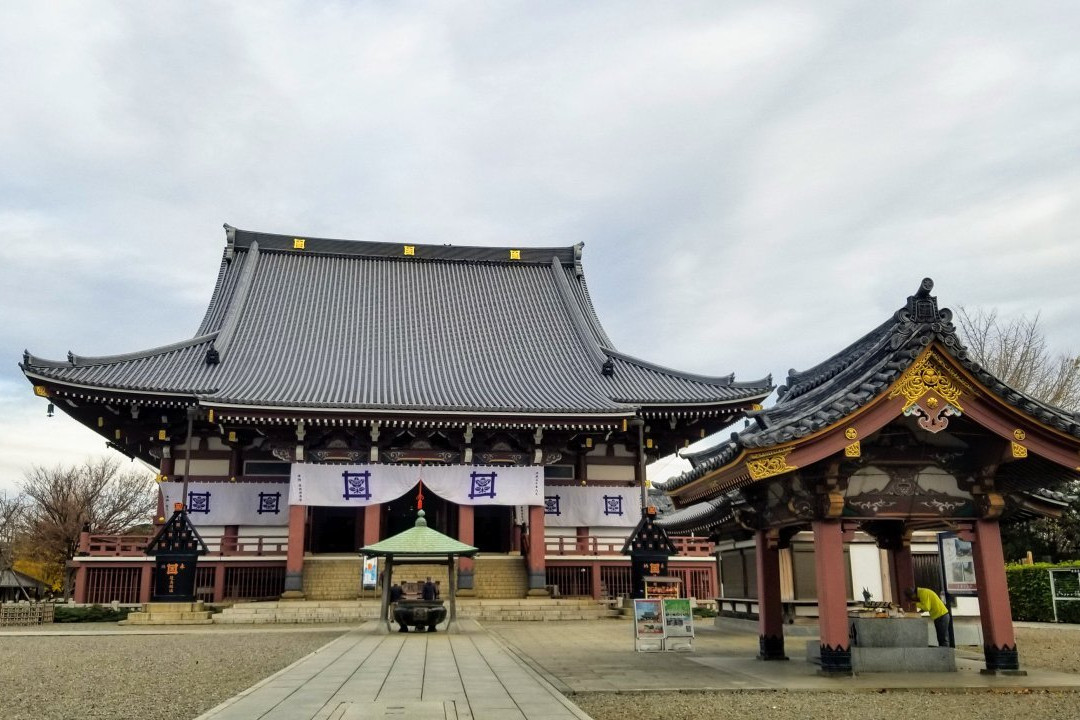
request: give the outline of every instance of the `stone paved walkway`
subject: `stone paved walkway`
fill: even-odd
[[[200,717],[200,720],[344,720],[386,717],[490,720],[587,720],[587,716],[539,675],[506,651],[502,644],[474,621],[464,620],[450,633],[386,633],[379,624],[371,621]]]

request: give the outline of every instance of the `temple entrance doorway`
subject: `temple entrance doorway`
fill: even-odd
[[[481,552],[502,553],[509,553],[512,548],[513,513],[514,508],[510,506],[476,506],[474,514],[474,544]]]
[[[357,516],[364,510],[351,507],[317,507],[311,507],[310,532],[310,550],[314,553],[355,553],[362,544],[362,525]]]
[[[387,538],[414,527],[417,517],[417,497],[419,486],[417,485],[403,495],[383,506],[381,538]],[[432,492],[425,486],[423,490],[423,508],[427,526],[451,537],[457,537],[457,508]]]

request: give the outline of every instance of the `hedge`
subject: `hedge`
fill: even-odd
[[[55,609],[54,622],[59,623],[104,622],[113,622],[126,619],[130,608],[120,608],[116,610],[108,606],[95,605],[80,607],[72,607],[58,604]]]
[[[1054,614],[1048,569],[1055,568],[1073,568],[1080,567],[1080,560],[1055,564],[1047,563],[1037,563],[1030,565],[1010,564],[1006,566],[1006,572],[1013,620],[1024,621],[1054,622]],[[1058,622],[1080,623],[1080,601],[1058,602]]]

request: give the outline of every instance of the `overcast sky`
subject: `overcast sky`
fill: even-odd
[[[354,239],[488,245],[584,245],[585,270],[599,315],[619,350],[678,369],[752,379],[812,365],[879,324],[929,275],[942,306],[995,308],[1007,315],[1039,312],[1050,343],[1060,351],[1080,351],[1078,234],[1080,226],[1080,7],[1074,2],[650,3],[470,2],[46,3],[5,1],[0,10],[0,490],[12,487],[28,465],[75,461],[104,451],[104,441],[62,414],[50,419],[17,367],[23,348],[48,358],[128,352],[191,337],[202,316],[224,246],[223,222],[251,230]]]

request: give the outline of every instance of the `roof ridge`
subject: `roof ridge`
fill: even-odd
[[[603,372],[603,368],[608,359],[604,350],[594,339],[587,326],[588,322],[581,311],[575,299],[558,257],[552,257],[551,262],[551,268],[560,299],[564,307],[567,311],[575,332],[591,359],[596,362],[598,372]]]
[[[249,298],[255,272],[258,265],[259,255],[259,245],[257,241],[253,241],[248,251],[248,255],[241,270],[233,293],[218,331],[218,335],[213,344],[213,349],[218,353],[219,359],[221,354],[227,352],[239,326],[240,318]]]
[[[59,361],[40,358],[30,354],[28,350],[24,351],[24,359],[20,366],[24,368],[31,367],[51,367],[58,368],[81,367],[109,364],[150,357],[163,354],[213,340],[217,335],[216,331],[185,340],[144,350],[121,354],[102,356],[79,356],[69,351],[67,361]]]
[[[582,244],[564,247],[494,246],[480,246],[356,240],[289,235],[242,230],[226,224],[227,248],[244,250],[259,241],[264,252],[286,252],[299,254],[349,256],[387,259],[474,262],[495,262],[507,264],[547,264],[553,256],[565,264],[579,266]]]
[[[736,382],[734,372],[721,376],[709,376],[677,370],[641,359],[613,349],[604,347],[603,351],[608,355],[638,366],[658,372],[688,380],[727,387],[748,389],[769,387],[771,393],[772,378],[770,374],[759,380]]]

